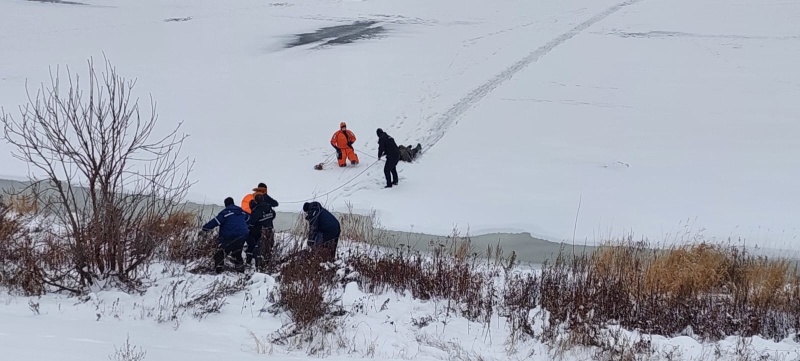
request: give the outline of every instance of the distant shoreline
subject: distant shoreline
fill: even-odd
[[[549,260],[553,260],[563,248],[566,251],[573,251],[577,254],[584,252],[593,252],[597,247],[593,245],[575,244],[564,242],[555,242],[534,237],[530,233],[524,232],[496,232],[487,234],[469,235],[462,234],[461,237],[469,237],[474,250],[483,254],[488,247],[494,247],[499,244],[507,256],[515,251],[517,259],[524,264],[538,265]],[[384,246],[393,246],[401,244],[405,244],[419,251],[426,251],[430,242],[444,241],[449,236],[387,229],[379,229],[384,232],[388,241]],[[749,249],[752,253],[770,257],[782,257],[794,260],[800,260],[800,251],[759,248],[757,249]],[[188,209],[210,218],[222,209],[222,204],[204,204],[188,201],[184,203]],[[277,231],[285,231],[291,229],[299,212],[284,212],[278,211],[274,224]],[[10,179],[0,178],[0,193],[6,193],[6,189],[23,187],[29,182]]]

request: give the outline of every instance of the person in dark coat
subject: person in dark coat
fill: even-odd
[[[219,226],[218,244],[217,251],[213,257],[215,264],[215,271],[218,273],[222,272],[224,261],[226,255],[231,255],[238,272],[244,270],[244,261],[242,257],[242,250],[246,239],[249,233],[249,228],[247,222],[249,217],[240,207],[235,205],[233,198],[229,197],[224,200],[225,208],[215,217],[205,224],[202,228],[201,233],[206,233]]]
[[[400,145],[399,148],[400,156],[400,160],[406,162],[413,162],[417,155],[421,150],[422,146],[418,143],[415,148],[410,145],[406,146]]]
[[[400,152],[395,140],[380,128],[378,128],[376,132],[379,138],[378,143],[379,144],[378,155],[379,161],[383,155],[386,155],[386,162],[384,166],[384,173],[386,180],[386,184],[385,188],[390,188],[394,185],[398,185],[399,179],[396,168],[400,158]]]
[[[278,207],[279,203],[266,193],[261,194],[256,194],[250,204],[251,213],[248,222],[250,229],[247,241],[246,258],[246,264],[251,264],[254,258],[256,269],[262,267],[265,261],[271,259],[271,253],[274,246],[274,238],[273,223],[276,213],[273,207]],[[260,241],[264,235],[264,243]]]
[[[306,202],[303,206],[303,210],[305,213],[305,218],[308,222],[308,244],[313,250],[320,251],[325,259],[329,261],[335,260],[338,242],[341,232],[340,224],[336,217],[323,207],[320,203],[315,201],[310,203]]]

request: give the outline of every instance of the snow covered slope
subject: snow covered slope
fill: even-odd
[[[798,234],[800,155],[800,101],[800,25],[800,3],[782,0],[628,0],[503,0],[402,0],[335,1],[331,0],[220,1],[88,0],[81,5],[12,0],[0,3],[0,102],[9,112],[25,100],[24,87],[47,79],[48,66],[70,65],[73,71],[84,72],[86,58],[107,56],[123,75],[138,78],[138,89],[144,98],[149,91],[157,101],[164,130],[182,120],[190,137],[185,152],[196,159],[194,200],[218,203],[226,196],[240,197],[258,182],[266,182],[284,211],[300,209],[301,201],[316,196],[339,210],[349,201],[359,210],[379,209],[384,226],[394,229],[446,234],[455,226],[472,231],[523,230],[548,239],[596,240],[629,231],[658,240],[684,239],[685,234],[724,238],[732,235],[773,246],[787,246]],[[422,142],[426,152],[418,164],[400,164],[401,185],[396,189],[382,190],[382,163],[375,164],[377,127],[381,127],[403,144]],[[377,36],[344,44],[287,46],[297,34],[358,21],[372,21]],[[312,165],[330,159],[332,151],[327,142],[342,120],[356,133],[362,163],[355,168],[314,171]],[[28,168],[12,158],[6,144],[0,146],[1,173],[24,176]]]
[[[189,360],[261,360],[292,361],[321,359],[335,361],[372,359],[377,360],[425,360],[548,361],[556,359],[566,361],[597,359],[597,350],[577,347],[571,350],[554,350],[551,345],[527,337],[515,344],[509,343],[509,320],[504,316],[493,316],[490,325],[467,320],[447,301],[414,299],[408,294],[389,292],[378,294],[367,293],[354,282],[332,289],[338,301],[334,304],[344,313],[332,319],[336,326],[332,332],[317,335],[308,341],[302,336],[291,336],[292,321],[287,312],[276,306],[273,296],[279,294],[280,282],[268,274],[256,273],[251,277],[240,277],[234,274],[208,275],[185,273],[181,267],[157,265],[144,284],[149,285],[143,294],[98,289],[81,298],[50,294],[39,297],[10,296],[5,292],[0,293],[0,347],[5,361],[35,360],[81,361],[85,360],[156,361]],[[745,339],[732,336],[716,342],[700,342],[689,336],[668,337],[645,335],[609,326],[620,345],[631,344],[641,339],[647,340],[649,353],[641,354],[649,360],[739,360],[746,359],[798,361],[798,343],[790,338],[777,342],[756,336]],[[536,309],[529,312],[535,333],[540,334],[548,317],[546,311]],[[130,356],[143,353],[144,358],[116,358],[116,350],[131,350]],[[229,288],[236,291],[214,291]]]

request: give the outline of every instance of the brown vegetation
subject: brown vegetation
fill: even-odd
[[[31,179],[27,188],[11,193],[11,206],[21,213],[36,213],[41,221],[53,226],[41,234],[18,237],[4,246],[15,248],[13,259],[3,265],[5,271],[37,273],[38,283],[78,293],[100,280],[112,279],[136,288],[137,279],[146,272],[149,261],[165,239],[164,231],[174,233],[175,224],[167,225],[162,223],[181,212],[181,203],[190,185],[188,178],[192,163],[179,155],[185,136],[177,134],[179,126],[157,136],[155,103],[151,101],[149,114],[142,116],[138,101],[132,94],[135,83],[120,76],[109,62],[105,61],[104,72],[98,76],[93,63],[89,60],[87,82],[70,73],[63,80],[57,71],[51,74],[51,82],[33,94],[28,93],[28,103],[21,105],[18,118],[0,111],[5,140],[15,148],[14,156],[27,164],[34,174],[43,175],[41,180]],[[26,287],[28,293],[43,292],[43,287]]]

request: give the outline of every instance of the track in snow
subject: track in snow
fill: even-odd
[[[629,0],[609,8],[587,20],[542,46],[472,91],[447,110],[443,115],[436,120],[420,143],[423,144],[424,149],[428,150],[442,139],[451,127],[456,123],[457,119],[491,92],[498,86],[510,79],[517,73],[538,60],[555,48],[597,23],[620,10],[629,6],[645,0]],[[360,173],[346,182],[350,183],[363,175],[367,178],[348,185],[343,192],[337,192],[338,188],[325,193],[326,196],[336,199],[342,196],[348,196],[355,192],[371,188],[371,183],[377,184],[376,188],[380,186],[382,179],[377,181],[374,175],[375,170],[370,169]]]
[[[578,25],[569,31],[557,37],[534,51],[485,83],[474,89],[450,108],[435,121],[421,142],[427,151],[441,140],[460,117],[497,87],[531,64],[537,61],[552,50],[602,20],[628,6],[633,5],[644,0],[629,0],[611,7]]]

